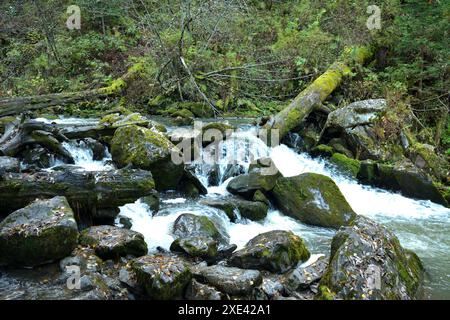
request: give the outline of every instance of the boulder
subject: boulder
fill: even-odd
[[[3,156],[0,156],[0,174],[2,174],[6,172],[19,172],[20,170],[20,165],[19,160],[18,160],[15,158]]]
[[[143,235],[137,232],[112,226],[95,226],[84,230],[81,234],[79,240],[81,245],[92,246],[95,250],[96,254],[103,259],[107,260],[129,255],[139,257],[147,254],[148,250]]]
[[[285,290],[289,293],[300,292],[309,288],[313,284],[318,282],[322,277],[328,265],[328,259],[323,254],[310,264],[304,263],[299,265],[284,275],[281,281]]]
[[[189,166],[184,168],[184,174],[179,184],[179,189],[189,197],[193,198],[197,198],[198,196],[207,194],[207,189],[197,177],[195,174],[195,171],[193,167]]]
[[[196,236],[188,236],[188,237],[176,239],[170,246],[170,251],[175,252],[184,253],[192,257],[206,259],[206,260],[213,259],[218,255],[218,241],[211,238],[212,237]]]
[[[160,200],[159,193],[155,190],[148,195],[144,197],[140,198],[140,202],[141,201],[147,205],[152,211],[157,212],[159,211],[160,205]]]
[[[334,153],[332,157],[330,158],[330,162],[336,166],[341,172],[353,178],[356,178],[360,169],[360,161],[355,159],[348,158],[346,155],[338,153]]]
[[[188,286],[186,290],[185,297],[188,300],[221,300],[224,298],[224,294],[219,291],[213,287],[208,285],[203,284],[199,282],[194,279],[193,278],[191,282]]]
[[[160,132],[134,125],[117,128],[111,143],[111,151],[114,162],[121,168],[130,165],[137,168],[151,171],[153,175],[158,190],[162,190],[175,189],[183,175],[183,164],[177,164],[172,161],[172,153],[179,155],[179,150]]]
[[[420,286],[423,275],[423,269],[420,259],[412,252],[403,248],[400,244],[398,238],[384,227],[369,219],[361,216],[356,218],[352,225],[341,229],[334,237],[332,241],[330,261],[325,273],[320,282],[319,289],[319,299],[336,299],[399,300],[414,299]]]
[[[234,178],[229,182],[227,186],[227,190],[232,194],[241,196],[247,199],[252,199],[256,191],[259,190],[263,192],[269,192],[274,188],[276,181],[281,175],[279,172],[277,174],[269,175],[264,174],[260,171],[253,171],[246,174],[241,175]]]
[[[226,197],[228,198],[214,199],[205,199],[200,202],[201,204],[217,208],[225,212],[230,219],[230,221],[235,222],[237,218],[237,212],[242,216],[241,217],[256,221],[264,219],[267,215],[268,211],[268,205],[264,202],[254,201],[250,201],[246,200],[236,197]]]
[[[167,300],[181,298],[186,287],[190,283],[192,276],[190,269],[180,258],[169,255],[157,254],[155,255],[148,255],[132,260],[131,265],[132,271],[135,273],[137,282],[144,287],[146,292],[150,298],[157,300]]]
[[[309,258],[310,254],[308,250],[304,244],[302,239],[291,232],[277,230],[279,231],[272,231],[261,234],[252,239],[246,244],[244,248],[234,253],[229,260],[230,265],[246,269],[253,269],[266,270],[274,272],[284,272],[297,265],[298,261],[305,261]]]
[[[246,295],[250,293],[262,283],[262,277],[260,272],[256,270],[246,270],[232,267],[228,267],[217,265],[206,267],[199,267],[193,270],[194,276],[199,282],[206,283],[216,288],[222,292],[230,295],[239,296]]]
[[[386,100],[382,99],[374,99],[370,100],[358,101],[338,109],[330,113],[327,120],[324,131],[324,137],[341,137],[354,155],[359,155],[358,159],[373,159],[378,160],[390,158],[390,151],[381,144],[373,127],[374,124],[378,123],[381,114],[386,110],[387,106]]]
[[[55,197],[49,200],[40,200],[36,201],[24,208],[12,213],[4,220],[0,224],[0,265],[8,265],[32,267],[63,258],[69,255],[77,245],[78,237],[78,233],[77,224],[74,218],[74,214],[65,197]]]
[[[98,161],[99,161],[105,158],[106,154],[106,149],[104,145],[98,141],[94,139],[88,137],[88,138],[83,139],[82,142],[88,148],[92,151],[93,156],[93,160]]]
[[[428,200],[446,206],[450,205],[439,190],[438,186],[422,171],[407,161],[399,162],[393,165],[383,164],[367,160],[362,162],[358,177],[361,182],[382,188],[394,191],[399,191],[405,196],[420,199]]]
[[[219,226],[206,216],[200,216],[188,213],[184,213],[179,216],[174,223],[172,230],[173,235],[178,238],[195,237],[199,237],[208,238],[217,241],[220,245],[224,245],[228,244],[229,237]]]
[[[345,225],[349,225],[356,215],[340,191],[338,187],[332,179],[323,175],[312,173],[305,173],[294,177],[282,177],[278,179],[272,193],[272,195],[277,205],[284,213],[305,223],[311,225],[332,228],[338,228]]]

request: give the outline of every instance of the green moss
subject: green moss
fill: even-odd
[[[334,153],[330,160],[335,165],[344,172],[352,176],[352,177],[356,177],[357,176],[360,169],[360,161],[359,161],[355,159],[348,158],[348,157],[342,154],[338,153]]]
[[[313,148],[310,152],[311,155],[315,157],[319,157],[319,156],[328,158],[332,156],[334,151],[333,152],[333,148],[327,145],[325,145],[321,144]]]

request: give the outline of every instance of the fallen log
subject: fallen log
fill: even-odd
[[[154,190],[155,184],[151,173],[147,171],[127,169],[90,172],[79,170],[74,166],[65,166],[53,171],[40,171],[32,174],[22,173],[5,173],[0,176],[0,213],[4,215],[26,206],[37,198],[49,199],[58,196],[65,196],[68,200],[79,221],[85,221],[90,219],[113,218],[117,215],[119,206],[134,202],[139,198],[150,195]]]
[[[77,92],[48,94],[33,96],[8,98],[0,99],[0,117],[15,115],[28,111],[43,109],[48,107],[57,106],[61,106],[100,99],[103,99],[115,96],[119,94],[126,88],[129,83],[139,77],[143,68],[142,64],[139,63],[132,66],[125,75],[115,80],[108,86],[96,89]]]
[[[290,105],[271,118],[263,127],[265,129],[278,129],[280,140],[290,131],[297,127],[315,108],[319,108],[326,99],[342,82],[345,76],[349,75],[356,66],[362,65],[370,59],[372,55],[371,49],[367,47],[354,47],[346,50],[339,60],[334,63],[331,67],[304,90],[290,103]]]
[[[20,120],[17,119],[7,124],[5,132],[0,139],[0,155],[14,157],[27,146],[32,145],[40,145],[50,151],[59,156],[68,163],[74,163],[73,157],[60,143],[68,140],[64,135],[59,132],[55,125],[45,123],[32,120]]]

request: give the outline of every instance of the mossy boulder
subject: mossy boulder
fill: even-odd
[[[125,257],[128,255],[139,257],[147,254],[148,252],[147,246],[143,235],[134,231],[117,227],[104,225],[105,226],[94,226],[84,230],[80,235],[80,244],[93,247],[97,255],[103,259],[112,259],[121,257]]]
[[[176,239],[170,246],[170,250],[174,252],[184,253],[192,257],[205,259],[207,260],[215,258],[218,254],[218,241],[215,240],[209,237],[199,236],[188,236],[188,237]]]
[[[224,294],[213,287],[205,284],[203,284],[194,279],[193,278],[191,282],[188,286],[186,290],[185,297],[188,300],[203,300],[207,301],[214,300],[221,300],[225,298]]]
[[[118,113],[112,113],[104,116],[100,121],[100,125],[114,127],[112,128],[117,128],[130,125],[136,125],[144,127],[155,131],[164,132],[168,132],[165,126],[144,116],[139,113],[128,113],[124,114]]]
[[[278,230],[264,233],[257,236],[249,241],[242,250],[235,252],[229,260],[230,265],[246,269],[253,269],[266,270],[274,272],[284,272],[297,265],[298,261],[306,261],[310,256],[309,252],[301,238],[291,232]]]
[[[225,139],[229,134],[229,133],[234,131],[235,129],[233,126],[227,123],[223,122],[210,122],[205,124],[204,124],[202,128],[202,134],[204,134],[210,130],[216,130],[220,132]]]
[[[352,225],[341,229],[333,238],[332,243],[330,261],[325,273],[320,282],[318,298],[322,299],[371,300],[400,300],[415,299],[423,277],[423,267],[417,255],[401,246],[397,237],[384,227],[365,217],[357,217]]]
[[[348,158],[346,155],[338,153],[334,153],[330,160],[330,162],[337,166],[338,169],[344,173],[352,177],[356,178],[360,169],[360,161],[355,159]]]
[[[201,216],[188,213],[184,213],[179,216],[175,221],[172,230],[173,235],[178,238],[195,237],[199,237],[208,238],[216,241],[220,244],[224,245],[228,244],[229,237],[224,230],[209,218],[205,216]]]
[[[382,188],[394,191],[399,191],[405,196],[420,199],[428,200],[448,207],[449,204],[440,190],[438,185],[434,183],[430,177],[411,163],[407,161],[399,162],[392,165],[379,163],[371,161],[361,161],[361,168],[357,178],[362,182]]]
[[[179,151],[162,133],[149,129],[133,125],[118,128],[115,133],[111,143],[111,151],[114,162],[120,167],[131,165],[137,168],[151,171],[158,190],[167,190],[176,188],[183,174],[183,164],[177,164],[172,161],[172,153],[179,153]]]
[[[191,281],[192,275],[188,265],[179,258],[171,255],[155,254],[157,255],[148,255],[132,260],[131,264],[131,268],[136,277],[137,282],[144,287],[147,294],[151,299],[160,300],[167,300],[181,298],[186,287]]]
[[[69,255],[77,245],[78,239],[78,230],[74,215],[65,197],[55,197],[49,200],[40,200],[36,201],[24,208],[16,211],[11,214],[4,220],[0,224],[0,265],[6,265],[32,267],[54,261],[65,257]]]
[[[275,174],[264,174],[263,170],[253,170],[247,174],[240,175],[232,179],[227,186],[227,190],[232,194],[241,196],[247,199],[252,199],[256,191],[259,190],[265,193],[269,192],[273,189],[275,185],[277,180],[281,175],[277,170]]]
[[[333,148],[327,145],[322,144],[313,148],[310,152],[311,156],[316,157],[321,157],[328,158],[332,156],[334,152]]]
[[[335,183],[331,178],[323,175],[312,173],[305,173],[294,177],[282,177],[277,180],[272,192],[272,195],[277,205],[284,213],[305,223],[311,225],[338,229],[341,226],[349,225],[356,215]]]

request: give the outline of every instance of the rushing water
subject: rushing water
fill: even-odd
[[[426,297],[450,300],[450,210],[444,207],[428,201],[409,199],[399,194],[360,184],[355,180],[341,173],[332,165],[324,160],[311,158],[305,154],[299,154],[285,145],[269,148],[251,133],[251,126],[241,126],[245,131],[233,134],[232,138],[221,143],[220,174],[224,173],[228,160],[235,160],[246,172],[251,161],[264,156],[270,156],[283,176],[293,176],[306,172],[320,173],[332,177],[356,213],[369,217],[391,229],[399,238],[403,246],[416,252],[422,260],[428,273],[425,283]],[[162,195],[161,210],[155,215],[144,203],[138,202],[121,207],[121,215],[131,218],[133,225],[132,229],[144,234],[150,251],[154,251],[158,247],[169,248],[172,242],[171,227],[178,216],[183,213],[191,213],[207,216],[219,222],[230,237],[230,242],[242,247],[249,240],[260,233],[272,230],[290,230],[302,237],[313,254],[329,254],[329,245],[335,231],[328,229],[308,226],[282,214],[274,208],[270,209],[267,218],[259,222],[242,219],[232,224],[225,214],[220,210],[198,204],[198,201],[185,199],[180,194],[170,192]],[[102,161],[93,161],[91,152],[83,144],[71,143],[65,146],[74,157],[76,164],[88,170],[107,170],[111,168],[108,162],[110,155]],[[222,197],[227,195],[226,187],[230,179],[215,187],[209,186],[207,197]],[[201,181],[207,186],[207,175],[212,166],[199,162],[195,168]],[[61,123],[79,123],[74,120],[60,120]]]

